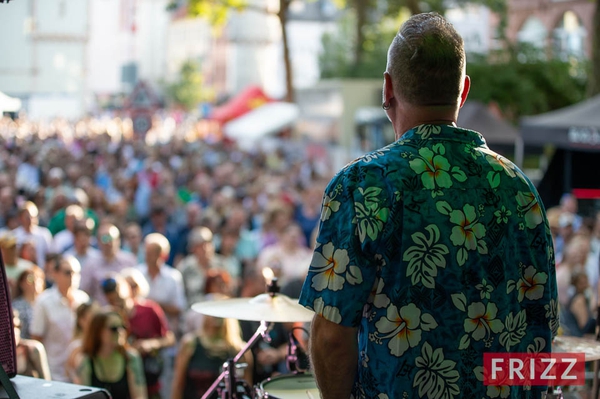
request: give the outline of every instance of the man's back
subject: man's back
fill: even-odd
[[[558,327],[552,242],[542,206],[531,183],[512,163],[491,151],[478,133],[445,125],[423,125],[409,131],[396,142],[349,165],[333,179],[326,191],[318,244],[300,301],[327,319],[344,326],[359,327],[358,386],[353,387],[355,396],[373,398],[385,393],[389,398],[415,397],[442,398],[482,397],[490,393],[482,381],[483,352],[550,351],[551,331]],[[512,387],[512,397],[523,397],[519,387]]]

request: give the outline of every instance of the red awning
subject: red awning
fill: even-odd
[[[225,104],[214,109],[210,115],[210,119],[217,121],[223,124],[241,116],[273,100],[264,93],[260,87],[256,86],[251,86],[240,93]]]

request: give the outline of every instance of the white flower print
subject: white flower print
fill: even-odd
[[[327,289],[334,291],[342,290],[345,280],[342,276],[346,271],[349,261],[348,252],[344,249],[335,249],[334,245],[330,242],[321,247],[321,252],[315,250],[311,263],[310,270],[316,273],[312,279],[312,287],[319,291]]]
[[[417,346],[420,343],[422,330],[428,331],[437,327],[437,324],[431,315],[427,314],[421,314],[421,310],[412,303],[403,307],[398,311],[397,307],[392,304],[387,309],[387,315],[379,319],[375,325],[378,331],[375,334],[377,339],[391,339],[388,343],[388,347],[394,356],[402,356],[409,348]]]
[[[322,298],[316,298],[313,304],[313,308],[315,312],[323,317],[328,320],[335,323],[340,323],[342,320],[340,312],[338,308],[333,306],[326,305],[326,307]]]

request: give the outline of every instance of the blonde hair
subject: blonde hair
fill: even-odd
[[[216,318],[216,317],[204,315],[202,322],[200,334],[198,334],[198,337],[203,346],[211,356],[226,355],[233,353],[231,352],[241,350],[245,343],[242,338],[241,328],[238,320],[229,318],[224,318],[217,337],[210,337],[206,332],[206,323],[209,318]],[[204,300],[223,300],[229,298],[228,296],[216,293],[206,295]]]
[[[122,270],[119,274],[122,279],[126,280],[127,284],[130,284],[130,281],[137,285],[138,295],[145,298],[149,295],[150,288],[148,283],[141,271],[135,268],[130,267]]]

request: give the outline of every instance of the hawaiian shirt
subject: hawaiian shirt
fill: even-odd
[[[446,125],[421,125],[407,132],[396,142],[356,160],[341,170],[328,185],[324,197],[317,243],[299,302],[331,322],[358,328],[359,360],[352,398],[531,398],[540,399],[542,387],[483,386],[483,352],[549,352],[558,327],[556,279],[552,239],[542,203],[534,186],[513,163],[488,148],[483,137],[477,132]]]

